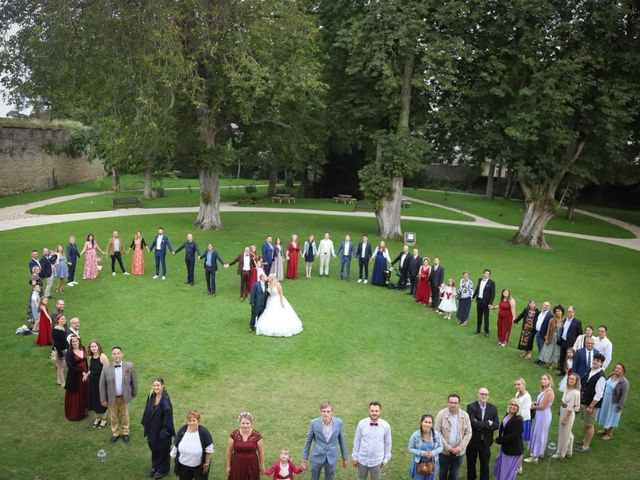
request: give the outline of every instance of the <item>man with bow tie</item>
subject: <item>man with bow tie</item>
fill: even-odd
[[[364,480],[370,475],[371,480],[380,480],[384,468],[391,457],[392,441],[390,425],[384,420],[380,418],[381,407],[380,403],[374,401],[369,404],[369,416],[359,422],[355,433],[353,447],[352,458],[353,466],[358,469],[357,476],[358,480]]]
[[[234,260],[227,265],[230,266],[237,263],[238,265],[237,270],[237,274],[240,275],[240,300],[245,301],[249,294],[249,284],[251,268],[253,260],[249,247],[245,247],[244,251]]]

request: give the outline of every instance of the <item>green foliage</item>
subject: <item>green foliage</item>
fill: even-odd
[[[245,192],[248,194],[252,194],[257,192],[257,189],[255,185],[246,185],[244,188]]]

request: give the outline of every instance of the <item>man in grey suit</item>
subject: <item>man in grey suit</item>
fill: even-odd
[[[121,436],[124,443],[129,443],[129,424],[128,403],[137,395],[137,378],[135,370],[132,363],[123,361],[123,354],[122,349],[118,346],[112,347],[112,357],[113,363],[104,367],[100,377],[99,388],[101,404],[109,410],[112,434],[111,441],[113,443],[117,442]]]
[[[321,416],[312,420],[309,425],[309,430],[307,434],[302,457],[302,468],[306,470],[311,462],[311,475],[311,480],[320,480],[320,471],[324,466],[325,476],[325,480],[332,480],[336,471],[337,463],[337,444],[340,446],[343,468],[347,468],[348,464],[346,443],[343,428],[343,423],[339,418],[333,417],[333,405],[327,402],[320,405],[321,412]],[[309,455],[312,443],[314,443],[312,455],[309,463]]]

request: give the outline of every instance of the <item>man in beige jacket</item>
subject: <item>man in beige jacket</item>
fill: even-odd
[[[458,480],[459,476],[459,471],[462,464],[467,446],[471,438],[472,434],[471,424],[469,416],[465,411],[460,409],[460,396],[457,394],[451,394],[448,398],[448,406],[437,413],[435,424],[435,429],[440,433],[444,447],[442,452],[439,456],[440,469],[439,480]]]

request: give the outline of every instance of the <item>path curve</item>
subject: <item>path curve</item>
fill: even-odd
[[[173,214],[186,213],[198,213],[198,207],[138,208],[93,212],[75,213],[55,215],[36,215],[27,213],[28,210],[70,200],[104,194],[106,192],[89,192],[53,198],[16,206],[0,208],[0,231],[7,231],[21,228],[77,221],[141,215]],[[404,197],[412,202],[435,206],[465,214],[473,218],[472,222],[405,215],[401,216],[402,220],[500,229],[514,231],[518,230],[516,226],[502,224],[461,210],[443,206],[411,197]],[[268,213],[295,213],[308,215],[345,216],[372,218],[376,217],[373,212],[350,212],[306,209],[298,208],[242,207],[223,202],[220,208],[220,212],[229,212],[240,213],[245,212]],[[545,234],[582,239],[600,242],[640,251],[640,238],[626,239],[604,237],[549,230],[545,230]],[[632,225],[636,231],[622,224],[627,224],[608,217],[592,214],[601,219],[628,229],[637,235],[640,229]]]

